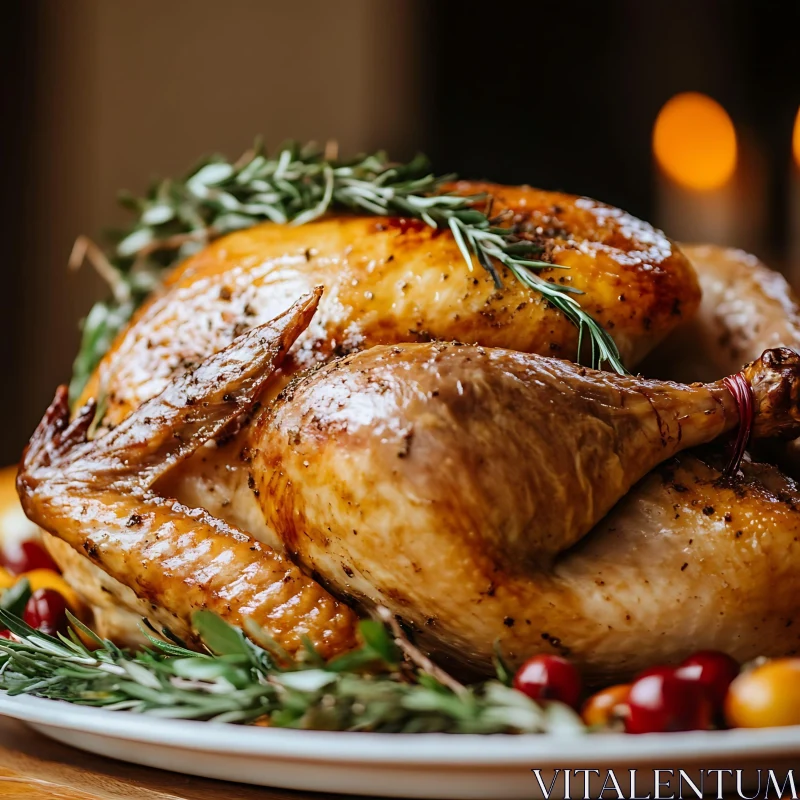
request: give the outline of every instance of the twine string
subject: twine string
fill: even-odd
[[[730,392],[736,403],[739,416],[739,424],[736,437],[730,459],[723,473],[724,477],[730,478],[736,475],[739,469],[750,438],[754,419],[754,404],[752,388],[741,371],[735,375],[723,378],[723,383]]]

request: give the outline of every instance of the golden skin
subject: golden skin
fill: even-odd
[[[700,647],[723,650],[743,661],[759,655],[776,656],[800,653],[800,628],[795,583],[800,561],[800,491],[795,481],[770,464],[744,462],[741,476],[733,485],[720,484],[721,470],[727,458],[725,449],[716,447],[677,456],[640,481],[572,552],[557,565],[558,577],[582,588],[582,613],[592,613],[597,626],[587,644],[608,664],[609,677],[623,666],[633,637],[651,663],[678,661]],[[677,379],[707,380],[736,371],[760,352],[760,344],[800,348],[800,314],[794,293],[782,276],[745,252],[711,245],[687,245],[682,248],[692,262],[703,290],[703,301],[695,319],[685,324],[647,359],[646,371]],[[789,443],[790,457],[797,452],[797,441]]]
[[[282,367],[284,381],[298,370],[354,348],[431,338],[463,341],[575,358],[577,342],[575,327],[502,269],[503,289],[498,291],[488,274],[477,265],[471,273],[449,232],[439,233],[417,223],[372,217],[339,216],[298,227],[267,224],[224,237],[183,264],[142,308],[97,369],[82,398],[100,395],[104,400],[106,424],[118,424],[138,405],[162,391],[172,377],[229,344],[237,334],[267,321],[286,308],[302,292],[321,282],[327,287],[318,312]],[[485,192],[492,196],[492,214],[511,213],[544,248],[546,258],[571,269],[542,271],[542,278],[565,281],[587,292],[579,298],[586,310],[612,333],[626,363],[632,365],[683,320],[691,317],[699,303],[699,289],[690,264],[664,235],[622,211],[591,200],[522,187],[462,182],[447,188],[465,194]],[[154,489],[191,507],[201,507],[274,547],[281,547],[248,486],[248,466],[242,462],[242,435],[212,450],[205,448],[169,472]],[[95,608],[99,628],[109,635],[133,642],[137,637],[135,620],[143,610],[128,591],[57,540],[50,545],[62,568]],[[117,598],[137,613],[126,620]]]
[[[536,652],[566,649],[587,674],[631,672],[651,664],[652,653],[638,643],[652,633],[652,614],[637,617],[612,588],[600,597],[592,574],[576,579],[573,549],[642,475],[680,450],[713,439],[738,424],[738,412],[728,391],[719,384],[685,386],[586,370],[568,362],[506,351],[445,344],[376,347],[331,364],[287,390],[258,422],[251,439],[261,504],[268,524],[296,559],[341,595],[385,606],[415,627],[428,649],[484,672],[489,671],[495,640],[514,663]],[[747,372],[756,400],[755,435],[793,434],[799,428],[796,407],[800,358],[787,349],[766,352]],[[612,545],[615,563],[643,597],[654,604],[643,563],[628,564],[637,549],[630,543],[631,557]],[[628,637],[614,652],[597,646],[598,618],[626,624]],[[594,565],[607,563],[601,542]],[[724,598],[726,588],[718,583],[713,588]],[[661,560],[650,566],[658,574]]]
[[[191,612],[208,608],[238,626],[248,617],[270,631],[290,653],[302,650],[305,635],[325,657],[354,646],[356,617],[348,607],[335,600],[283,556],[202,509],[192,509],[157,495],[149,489],[159,476],[248,413],[300,332],[309,324],[320,295],[319,289],[269,324],[240,337],[235,344],[206,360],[197,370],[177,377],[160,395],[146,403],[113,430],[90,442],[85,437],[97,410],[93,401],[86,404],[70,424],[65,386],[61,387],[22,457],[17,487],[27,517],[83,554],[114,579],[130,587],[138,598],[152,605],[147,614],[182,636],[191,636]]]
[[[470,273],[450,231],[435,231],[418,221],[339,215],[298,227],[265,224],[223,237],[187,261],[170,276],[164,288],[146,303],[100,364],[83,397],[102,396],[107,400],[106,422],[116,425],[142,402],[160,392],[175,374],[192,366],[231,343],[235,336],[282,313],[297,297],[321,284],[326,288],[318,313],[282,369],[286,375],[336,356],[378,344],[437,340],[473,343],[577,360],[577,330],[564,316],[502,269],[503,290],[497,289],[488,273],[476,264]],[[491,214],[510,213],[544,249],[546,259],[569,268],[540,271],[542,278],[565,283],[585,292],[577,298],[586,311],[612,334],[626,364],[633,366],[684,319],[691,319],[701,299],[692,267],[674,244],[658,231],[622,211],[588,199],[523,187],[461,182],[450,187],[460,194],[488,193],[493,199]]]
[[[595,618],[581,619],[569,588],[551,581],[553,560],[580,540],[639,478],[679,450],[713,440],[739,423],[738,408],[723,383],[686,386],[588,370],[570,362],[506,350],[432,343],[376,347],[337,361],[289,386],[247,430],[244,448],[250,472],[248,486],[261,502],[267,523],[292,556],[340,594],[368,605],[379,603],[416,626],[431,645],[484,672],[498,639],[512,660],[552,644],[546,630],[568,615],[575,640],[570,653],[589,672],[606,667],[594,651],[580,648],[579,632]],[[280,555],[208,513],[155,495],[149,488],[169,469],[248,414],[316,306],[317,293],[265,327],[253,330],[191,372],[182,374],[113,429],[88,442],[85,435],[96,410],[89,402],[68,427],[65,389],[61,389],[26,451],[17,480],[23,507],[31,519],[93,560],[99,567],[174,620],[185,633],[192,610],[209,607],[236,624],[251,616],[286,648],[297,651],[304,633],[327,656],[352,644],[354,616]],[[754,398],[754,435],[796,435],[799,431],[800,356],[788,350],[772,350],[745,370]],[[524,610],[525,624],[517,627],[512,610]]]
[[[800,561],[800,492],[796,483],[771,465],[744,463],[736,483],[719,482],[725,458],[702,450],[698,453],[684,453],[664,464],[640,481],[579,545],[557,562],[551,579],[576,602],[571,612],[589,624],[577,626],[562,616],[550,626],[549,634],[559,639],[559,649],[589,651],[599,679],[618,679],[654,664],[676,663],[701,648],[721,650],[744,662],[760,656],[779,657],[800,652],[800,604],[796,584]]]
[[[759,654],[778,655],[796,650],[798,641],[793,631],[796,607],[792,578],[797,568],[794,539],[800,535],[795,485],[770,466],[744,464],[745,478],[732,487],[719,485],[720,472],[687,453],[647,476],[576,546],[568,549],[533,580],[492,564],[492,548],[482,543],[471,549],[437,540],[436,547],[424,549],[404,584],[404,591],[440,593],[411,611],[396,591],[387,593],[389,601],[401,604],[403,613],[425,616],[420,624],[424,631],[443,622],[433,616],[441,604],[459,598],[457,614],[445,618],[451,629],[428,640],[468,652],[478,638],[490,643],[498,627],[512,656],[520,658],[537,649],[573,654],[597,678],[626,675],[657,661],[677,660],[698,647],[717,647],[745,660]],[[356,593],[353,579],[331,556],[330,583],[344,593]],[[387,558],[390,589],[401,583],[400,574],[409,562],[393,549]],[[325,562],[327,549],[303,537],[297,547],[308,558]],[[409,534],[418,528],[404,515],[401,545],[411,547],[418,538]],[[464,436],[451,443],[467,463],[475,454]],[[516,471],[500,485],[517,487],[517,458],[492,462],[511,465]],[[545,619],[520,615],[520,610],[541,608],[546,605]],[[516,425],[512,436],[496,437],[499,443],[516,441]],[[376,556],[356,553],[362,566]],[[471,497],[460,484],[450,494]],[[433,578],[420,582],[417,566]],[[358,581],[360,577],[349,560],[345,564]],[[475,504],[485,515],[491,503]],[[344,540],[349,556],[353,540]],[[755,307],[765,302],[756,296]],[[574,533],[561,542],[568,544]]]

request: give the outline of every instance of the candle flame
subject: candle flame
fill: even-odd
[[[794,161],[798,168],[800,169],[800,110],[799,108],[795,121],[793,132],[793,137],[792,146]]]
[[[735,172],[737,160],[737,140],[733,122],[723,107],[709,96],[695,92],[685,92],[672,97],[661,109],[656,120],[653,132],[653,151],[659,167],[670,178],[686,188],[702,191],[710,191],[721,187],[729,181]],[[797,155],[798,131],[795,127],[795,151]]]

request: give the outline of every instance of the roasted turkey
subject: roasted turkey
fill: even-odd
[[[712,442],[740,424],[740,409],[722,382],[689,386],[580,368],[576,331],[561,315],[506,274],[499,292],[488,275],[468,272],[452,237],[403,220],[345,216],[297,228],[268,224],[225,237],[185,263],[141,310],[97,370],[73,419],[60,392],[26,450],[17,484],[28,517],[58,537],[52,544],[68,576],[94,606],[107,634],[130,639],[130,613],[153,617],[188,637],[191,610],[208,606],[235,623],[251,616],[291,650],[307,635],[327,655],[353,646],[355,616],[383,604],[415,629],[419,642],[440,659],[485,672],[496,640],[513,661],[539,651],[569,652],[591,676],[619,675],[711,645],[741,658],[791,652],[798,646],[791,627],[800,602],[784,577],[796,571],[794,484],[774,468],[748,463],[729,481],[717,469],[728,460],[720,447],[674,458],[679,451]],[[581,303],[613,336],[630,367],[681,325],[708,324],[695,272],[679,248],[646,224],[591,200],[525,189],[459,183],[458,191],[487,190],[538,238],[554,263],[571,267],[548,276],[583,289]],[[773,348],[757,359],[755,335],[730,373],[752,360],[745,372],[755,399],[754,435],[797,437],[800,360],[790,349]],[[703,282],[723,253],[688,249]],[[94,396],[105,409],[95,438],[87,440]],[[765,281],[755,277],[752,316],[764,312]],[[765,344],[796,346],[790,323]],[[753,323],[731,314],[724,321],[734,338]],[[787,292],[782,320],[796,312]]]

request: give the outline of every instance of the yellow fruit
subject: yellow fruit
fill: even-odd
[[[17,466],[0,468],[0,547],[8,545],[9,543],[16,544],[24,540],[32,538],[38,538],[38,526],[28,520],[23,511],[16,490],[16,480]]]
[[[17,577],[11,574],[9,571],[2,567],[0,567],[0,590],[8,589],[15,584]]]
[[[591,696],[584,705],[581,711],[581,715],[586,726],[601,726],[606,725],[620,717],[620,712],[624,712],[630,689],[630,684],[623,684],[609,687]]]
[[[800,725],[800,658],[780,658],[739,675],[730,686],[725,702],[725,717],[728,724],[732,727],[757,728],[794,725]]]
[[[65,599],[72,612],[76,614],[82,609],[82,603],[78,596],[72,588],[64,579],[60,574],[48,569],[36,569],[22,574],[20,578],[24,577],[28,579],[32,591],[48,588],[59,592]]]

